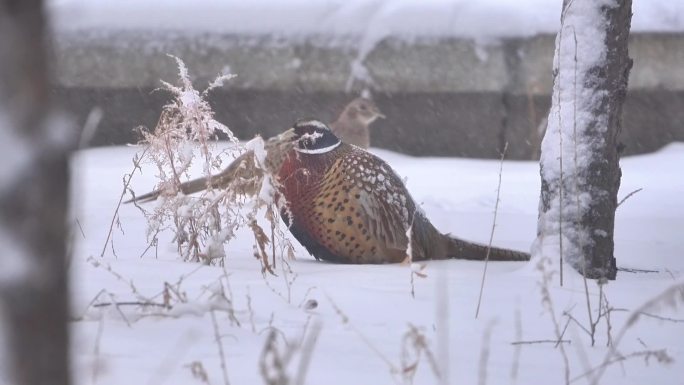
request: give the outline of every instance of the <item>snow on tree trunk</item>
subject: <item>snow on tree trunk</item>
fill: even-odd
[[[631,0],[564,0],[560,31],[556,39],[556,48],[553,67],[554,85],[547,129],[542,142],[541,169],[542,182],[537,240],[534,255],[559,256],[586,277],[615,279],[617,270],[613,250],[614,221],[620,177],[618,136],[621,129],[621,112],[632,62],[628,55],[627,44],[631,21]]]
[[[67,316],[66,240],[67,230],[68,151],[74,137],[66,124],[47,118],[49,110],[45,52],[43,43],[44,21],[41,0],[0,0],[0,152],[4,156],[0,168],[0,312],[0,382],[24,385],[33,384],[69,384]]]

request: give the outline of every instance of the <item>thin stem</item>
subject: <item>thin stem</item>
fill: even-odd
[[[475,317],[476,318],[478,317],[481,305],[482,298],[485,280],[489,259],[492,245],[496,222],[500,197],[503,164],[508,146],[508,142],[506,142],[503,150],[501,156],[498,178],[498,182],[496,199],[495,204],[493,220],[485,260],[478,300]]]
[[[220,359],[220,364],[225,385],[229,385],[228,373],[227,373],[225,356],[219,332],[217,320],[216,319],[214,310],[211,310],[210,313],[214,330],[215,338],[218,347]]]

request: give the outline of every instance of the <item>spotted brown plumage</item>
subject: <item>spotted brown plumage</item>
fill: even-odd
[[[404,261],[407,256],[409,226],[412,240],[411,247],[413,260],[441,259],[451,258],[485,259],[488,247],[468,242],[440,233],[417,207],[402,181],[386,162],[374,155],[357,147],[342,142],[333,135],[329,128],[317,121],[300,121],[295,126],[295,134],[302,139],[292,155],[285,160],[278,175],[282,193],[289,205],[289,211],[283,210],[283,217],[290,226],[290,230],[315,258],[345,263],[392,263]],[[490,260],[528,260],[529,254],[505,249],[490,248]]]
[[[340,263],[394,263],[406,261],[410,235],[411,257],[413,261],[453,258],[483,260],[489,253],[489,259],[496,261],[529,261],[529,253],[486,246],[462,240],[440,232],[434,227],[415,203],[400,177],[380,158],[356,146],[341,142],[324,123],[314,120],[301,120],[294,125],[293,145],[277,163],[279,167],[277,174],[278,193],[285,198],[281,213],[292,234],[315,258]],[[202,190],[204,186],[221,187],[230,178],[231,173],[223,172],[219,176],[187,182],[181,185],[180,190],[187,194]],[[139,201],[154,199],[162,193],[157,191],[135,198]]]
[[[314,256],[339,262],[358,263],[400,262],[406,257],[405,231],[401,225],[395,227],[392,223],[408,223],[410,209],[402,198],[406,193],[402,184],[396,185],[389,183],[392,171],[384,165],[378,165],[373,155],[344,143],[334,150],[323,154],[313,154],[301,153],[286,160],[279,174],[282,187],[281,192],[289,203],[289,208],[292,218],[285,212],[286,222],[292,220],[290,231],[299,239],[305,233],[309,239],[300,239],[305,246],[315,246]],[[382,191],[388,199],[379,200],[375,194]]]

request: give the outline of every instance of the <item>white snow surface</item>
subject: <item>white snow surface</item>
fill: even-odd
[[[378,36],[428,37],[461,36],[481,38],[492,38],[508,36],[529,36],[541,33],[557,33],[562,1],[544,0],[290,0],[101,0],[47,0],[47,10],[57,30],[167,30],[285,36],[290,37],[302,35],[343,36],[375,36],[370,40],[377,40]],[[684,31],[684,2],[672,0],[634,0],[633,7],[634,15],[632,31]]]
[[[479,318],[474,317],[484,263],[459,260],[425,262],[423,267],[404,265],[338,265],[316,261],[298,246],[291,267],[296,276],[288,291],[279,261],[278,276],[263,277],[252,250],[253,234],[242,229],[227,247],[225,269],[179,261],[170,233],[164,231],[156,252],[154,247],[141,257],[147,246],[145,217],[132,205],[120,206],[121,229],[114,229],[113,245],[99,258],[122,188],[122,175],[131,170],[136,147],[115,147],[82,150],[73,157],[73,207],[74,233],[74,255],[70,265],[73,315],[73,361],[76,383],[118,384],[135,383],[166,384],[202,383],[191,375],[191,363],[201,363],[211,384],[224,383],[210,310],[214,309],[230,384],[261,384],[259,361],[270,327],[293,343],[320,321],[322,329],[312,351],[306,384],[382,384],[403,383],[400,375],[391,371],[402,367],[402,340],[412,324],[422,333],[444,379],[441,383],[476,384],[486,375],[486,384],[564,383],[564,360],[553,343],[510,345],[514,341],[555,340],[554,327],[540,290],[541,273],[530,263],[489,263]],[[612,307],[623,310],[611,313],[612,334],[615,339],[633,309],[684,279],[684,199],[684,178],[679,168],[684,162],[684,143],[675,143],[656,153],[624,158],[620,198],[639,187],[644,189],[621,205],[616,215],[615,252],[619,266],[657,271],[650,273],[619,272],[618,279],[604,287]],[[499,169],[498,161],[411,157],[373,148],[408,182],[408,188],[439,230],[484,243],[491,232]],[[610,365],[600,384],[681,384],[684,371],[684,324],[643,317],[626,331],[617,348],[621,355],[664,348],[675,361],[667,366],[641,357]],[[540,181],[538,163],[506,161],[503,167],[500,202],[493,244],[526,251],[535,238]],[[600,364],[608,351],[606,323],[600,320],[594,348],[582,328],[571,322],[564,336],[571,380]],[[557,274],[548,287],[554,311],[562,329],[568,320],[561,314],[566,310],[586,326],[588,321],[582,280],[567,267],[564,287],[559,287]],[[93,298],[105,290],[99,301],[139,301],[143,296],[160,302],[165,283],[175,284],[182,278],[177,290],[188,299],[167,312],[159,308],[143,309],[137,306],[89,307]],[[139,195],[155,186],[155,167],[147,165],[133,178],[133,187]],[[413,384],[440,384],[423,353],[417,368]],[[684,313],[665,303],[649,313],[684,320]],[[591,306],[596,316],[598,288],[590,281]],[[294,378],[300,355],[295,354],[287,372]],[[415,299],[411,295],[411,276],[418,271],[427,277],[413,276]],[[233,302],[228,303],[215,295],[223,291]],[[228,308],[240,325],[230,321]],[[585,377],[572,383],[588,383]],[[198,166],[194,176],[203,175]],[[87,260],[92,256],[98,266]]]

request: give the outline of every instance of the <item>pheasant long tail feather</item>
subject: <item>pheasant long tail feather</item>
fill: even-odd
[[[204,177],[182,183],[179,187],[180,191],[184,194],[187,195],[204,190],[209,186],[214,183],[210,182],[218,176],[213,176],[211,177]],[[135,197],[123,203],[130,203],[134,202],[141,203],[145,203],[155,200],[165,193],[163,189],[158,189],[151,192],[141,195]]]
[[[474,243],[448,236],[444,236],[448,238],[448,243],[447,254],[449,258],[475,260],[485,260],[487,257],[487,253],[489,253],[489,260],[494,261],[528,261],[530,258],[530,254],[524,252],[494,247]]]
[[[225,187],[233,180],[239,171],[239,168],[246,162],[253,161],[254,152],[250,150],[246,152],[237,158],[224,170],[219,174],[208,177],[202,177],[183,183],[179,186],[179,190],[185,195],[189,195],[206,189],[210,186],[217,188]],[[124,203],[136,202],[141,203],[149,202],[155,200],[164,193],[164,189],[158,189],[153,191],[133,198]]]

